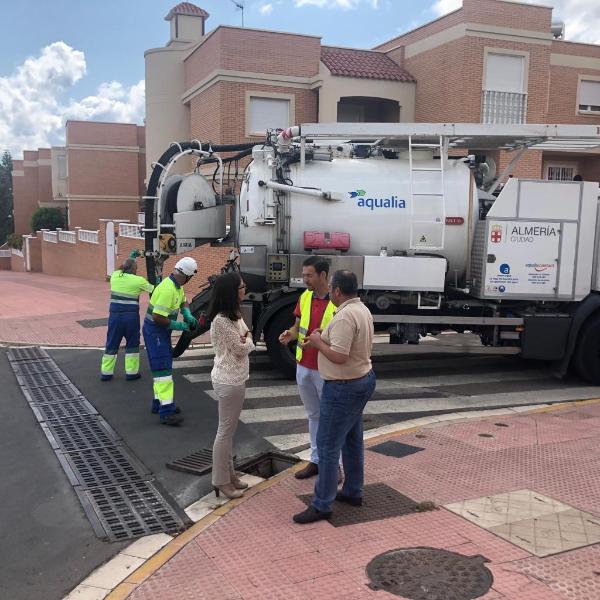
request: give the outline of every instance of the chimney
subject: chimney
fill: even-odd
[[[170,39],[167,46],[174,44],[187,44],[198,41],[205,35],[205,21],[209,18],[209,13],[194,4],[187,2],[181,2],[171,9],[165,18],[170,24]]]

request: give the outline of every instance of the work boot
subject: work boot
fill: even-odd
[[[160,423],[164,425],[173,426],[178,426],[183,422],[183,418],[173,413],[171,414],[170,414],[165,417],[161,417],[160,419]]]
[[[314,522],[321,520],[328,520],[332,517],[332,512],[324,512],[320,511],[311,505],[304,511],[293,516],[293,521],[299,524],[306,524]]]
[[[318,465],[314,463],[310,462],[303,468],[299,471],[295,473],[295,479],[306,479],[314,476],[318,474]]]
[[[157,407],[153,404],[151,409],[151,413],[154,414],[158,414],[159,412],[159,407]],[[175,414],[179,414],[181,413],[181,409],[179,407],[175,407],[174,412]]]
[[[141,374],[139,373],[136,374],[126,375],[126,380],[128,381],[132,381],[137,380],[141,378]]]
[[[114,375],[109,375],[101,374],[100,379],[103,382],[112,380],[113,376]]]

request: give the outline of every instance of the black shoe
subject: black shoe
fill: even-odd
[[[358,507],[362,506],[363,500],[362,502],[362,497],[352,497],[343,495],[341,492],[338,492],[335,499],[336,501],[348,504],[352,506]]]
[[[318,474],[318,465],[314,463],[310,462],[303,468],[299,471],[295,473],[295,479],[306,479],[314,476]]]
[[[151,412],[153,414],[157,414],[159,413],[159,409],[157,408],[152,407]],[[181,413],[181,409],[179,407],[175,407],[174,412],[174,414],[179,414]]]
[[[171,414],[163,418],[162,416],[160,419],[160,423],[164,425],[173,426],[178,426],[183,422],[183,418],[175,415],[176,414]]]
[[[100,380],[104,382],[109,381],[111,381],[113,377],[112,375],[101,375],[100,378]]]
[[[299,524],[306,524],[314,522],[321,520],[328,520],[332,517],[332,512],[322,512],[310,505],[306,510],[293,516],[293,521]]]
[[[139,373],[136,374],[126,375],[126,380],[128,381],[132,381],[137,380],[141,378],[141,374]]]

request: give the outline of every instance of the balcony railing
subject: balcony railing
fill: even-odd
[[[119,223],[119,236],[140,239],[144,237],[142,230],[143,226],[142,225],[127,223]]]
[[[55,231],[43,231],[43,240],[47,242],[56,243],[58,243],[58,233]]]
[[[526,123],[527,100],[527,94],[494,91],[490,90],[483,90],[482,95],[482,123],[495,124],[522,124]]]
[[[0,249],[0,258],[10,258],[11,254],[11,249]]]
[[[91,230],[79,229],[78,232],[78,240],[82,242],[93,243],[98,244],[98,236],[99,232]]]
[[[58,236],[59,241],[61,241],[67,243],[75,244],[77,240],[77,233],[74,231],[59,231]]]

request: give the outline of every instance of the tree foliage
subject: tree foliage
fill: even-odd
[[[12,158],[9,152],[5,150],[0,158],[0,246],[4,243],[8,235],[14,231],[13,208],[12,162]]]
[[[14,248],[22,251],[23,245],[23,238],[21,235],[14,233],[9,233],[6,239],[6,242],[10,248]]]
[[[31,227],[33,233],[42,229],[56,230],[58,228],[64,228],[66,224],[65,216],[63,211],[57,208],[42,207],[36,210],[31,218]]]

